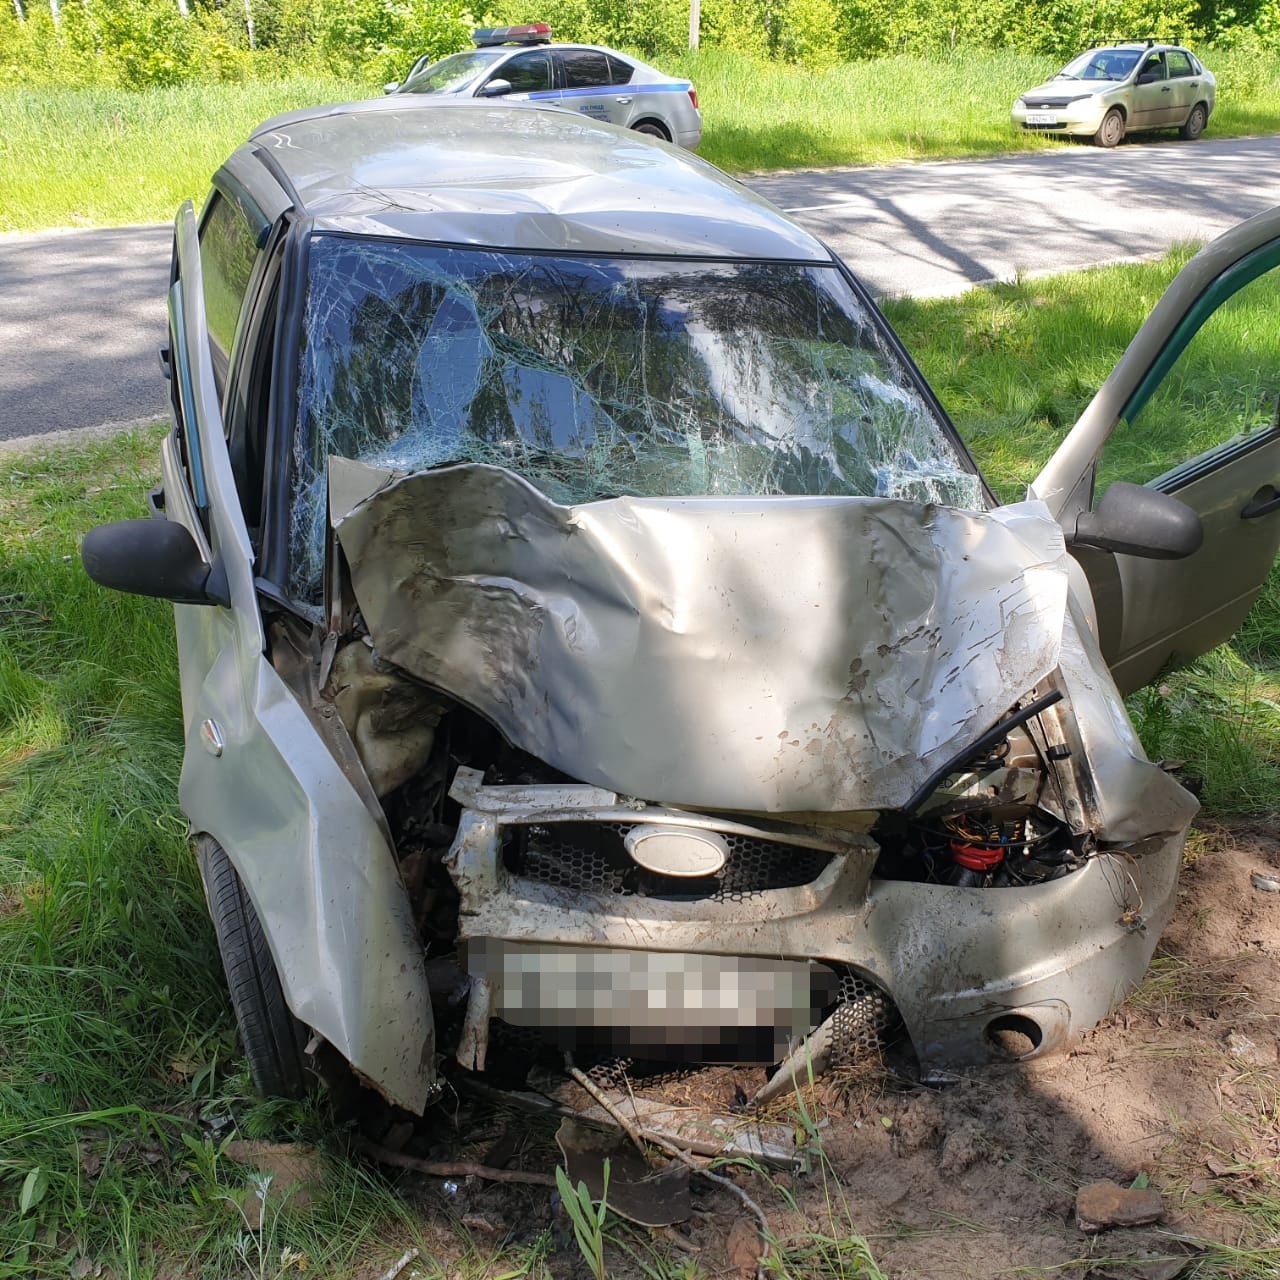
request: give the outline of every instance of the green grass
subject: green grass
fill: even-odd
[[[732,172],[974,156],[1076,144],[1012,129],[1008,111],[1017,95],[1053,74],[1062,65],[1053,59],[1007,51],[960,50],[938,59],[903,56],[837,66],[820,74],[784,64],[757,66],[725,51],[710,49],[664,62],[664,69],[689,77],[697,85],[704,116],[704,139],[699,155]],[[1206,135],[1219,138],[1280,131],[1280,52],[1262,56],[1229,50],[1202,52],[1218,80],[1218,103]]]
[[[110,89],[13,90],[0,92],[0,215],[0,231],[169,221],[184,198],[204,199],[213,173],[255,125],[274,114],[306,105],[369,96],[369,88],[336,79],[315,77],[251,82],[241,85],[190,85],[135,93]]]
[[[709,49],[663,61],[664,69],[690,77],[698,87],[706,131],[700,155],[733,172],[981,155],[1070,144],[1012,130],[1007,110],[1015,96],[1056,69],[1053,60],[1024,54],[962,50],[938,59],[901,57],[844,65],[819,73],[783,64],[761,64],[723,50]],[[380,95],[381,86],[317,76],[230,85],[192,85],[137,93],[106,89],[0,90],[0,231],[168,220],[182,199],[203,197],[213,171],[254,125],[275,112],[321,102]],[[1208,137],[1280,131],[1280,56],[1212,50],[1204,55],[1219,76],[1219,103]]]

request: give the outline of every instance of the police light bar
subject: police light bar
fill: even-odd
[[[488,47],[506,44],[531,45],[546,44],[551,42],[552,34],[551,27],[545,23],[532,23],[504,27],[480,28],[473,30],[472,40],[475,47]]]

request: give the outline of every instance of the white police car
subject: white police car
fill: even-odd
[[[386,85],[388,94],[451,94],[556,105],[695,150],[701,141],[702,128],[696,88],[688,81],[671,77],[627,55],[598,46],[551,43],[551,27],[546,22],[476,30],[473,35],[474,48],[431,63],[424,56],[403,81]]]

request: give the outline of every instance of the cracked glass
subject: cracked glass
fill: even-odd
[[[326,460],[331,454],[403,472],[473,461],[509,468],[562,504],[614,497],[795,494],[893,497],[979,510],[984,505],[979,478],[954,444],[876,320],[835,267],[808,264],[534,255],[317,233],[311,240],[293,445],[290,590],[296,600],[319,601],[327,521]]]

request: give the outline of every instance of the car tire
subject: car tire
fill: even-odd
[[[294,1016],[285,1002],[279,977],[259,920],[236,869],[221,846],[206,835],[196,839],[197,857],[242,1044],[256,1089],[264,1097],[299,1098],[307,1091],[308,1079],[304,1064],[305,1028]]]
[[[1125,122],[1123,113],[1119,108],[1113,107],[1107,112],[1094,136],[1095,145],[1105,148],[1113,148],[1123,139],[1125,132]]]
[[[635,132],[670,142],[671,137],[664,127],[652,121],[645,121],[633,126]]]
[[[1180,137],[1185,140],[1193,141],[1198,139],[1202,134],[1207,123],[1207,111],[1203,103],[1197,103],[1192,108],[1186,120],[1180,129]]]

